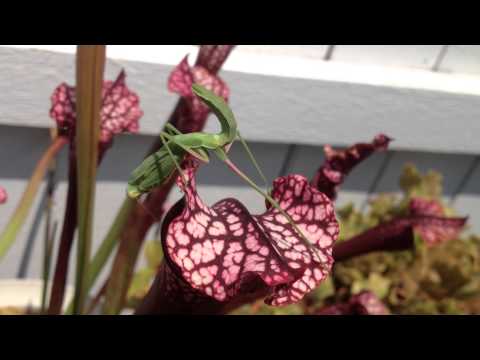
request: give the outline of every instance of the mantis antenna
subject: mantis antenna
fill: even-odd
[[[264,174],[256,160],[254,156],[246,142],[241,135],[239,131],[237,131],[237,135],[240,142],[242,144],[250,159],[254,165],[257,171],[262,179],[267,190],[268,192],[268,182]]]

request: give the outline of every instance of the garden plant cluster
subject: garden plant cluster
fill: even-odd
[[[352,203],[339,208],[335,203],[345,178],[365,159],[387,149],[393,139],[380,133],[368,142],[360,142],[345,149],[324,146],[325,160],[317,165],[315,176],[310,179],[299,173],[266,180],[265,190],[258,186],[229,159],[228,153],[233,142],[239,140],[262,177],[261,167],[240,135],[241,126],[228,106],[229,95],[234,92],[219,75],[221,67],[234,49],[234,45],[201,45],[194,65],[190,66],[187,55],[171,72],[167,86],[179,99],[158,139],[152,145],[144,160],[132,173],[123,202],[100,247],[92,250],[92,223],[97,220],[93,211],[96,172],[119,134],[138,132],[143,114],[140,97],[127,84],[128,74],[122,70],[114,80],[103,80],[106,46],[80,45],[76,57],[76,85],[60,84],[52,93],[50,116],[55,124],[51,143],[38,163],[16,209],[0,237],[0,261],[6,256],[24,223],[42,181],[46,178],[48,193],[44,247],[42,307],[31,311],[48,314],[119,314],[126,310],[139,314],[260,314],[353,315],[423,314],[474,314],[480,312],[480,237],[462,235],[468,221],[442,202],[442,176],[432,170],[423,175],[413,164],[407,164],[400,179],[403,195],[380,194],[370,199],[368,209],[359,212]],[[206,204],[196,186],[196,173],[214,154],[266,200],[263,214],[252,214],[234,194],[212,205]],[[50,177],[57,154],[67,146],[69,151],[68,188],[64,215],[57,234],[50,218],[55,189]],[[220,122],[222,130],[219,134],[204,133],[203,128],[211,112]],[[75,293],[72,303],[66,304],[65,291],[69,271],[75,271]],[[176,185],[184,196],[172,206],[166,205],[166,198]],[[92,289],[106,265],[110,267],[108,279],[92,294]],[[0,204],[8,202],[7,190],[0,186]],[[159,226],[158,238],[146,239],[153,226]],[[77,249],[76,268],[70,266],[74,245]],[[148,266],[136,270],[136,264],[143,255]]]

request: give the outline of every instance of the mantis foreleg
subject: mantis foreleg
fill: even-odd
[[[161,137],[162,135],[170,141],[175,144],[182,148],[185,151],[197,159],[203,162],[208,163],[209,161],[209,157],[207,151],[199,147],[197,148],[191,148],[176,140],[175,136],[173,136],[165,132],[161,132]],[[178,134],[181,134],[178,130],[173,127],[173,129],[175,129]]]
[[[174,156],[167,142],[163,133],[160,133],[160,137],[164,147],[165,147],[174,164],[182,178],[183,182],[186,185],[187,184],[185,176],[180,166]]]

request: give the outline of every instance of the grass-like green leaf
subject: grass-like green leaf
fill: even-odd
[[[47,197],[44,210],[45,216],[44,249],[43,260],[43,283],[41,301],[41,314],[45,313],[47,304],[47,296],[50,274],[50,270],[53,248],[57,225],[55,221],[52,228],[52,211],[54,203],[54,197],[56,182],[56,161],[52,161],[50,165],[47,177]],[[56,131],[51,131],[52,137],[55,136]]]
[[[0,236],[0,260],[3,258],[13,243],[18,233],[26,219],[45,174],[51,161],[58,153],[68,141],[65,137],[57,137],[46,151],[37,164],[35,169],[15,211],[6,226],[3,232]]]

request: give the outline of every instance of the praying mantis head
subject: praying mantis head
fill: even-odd
[[[234,114],[224,99],[216,95],[212,92],[197,84],[193,84],[192,87],[193,93],[199,97],[210,109],[217,117],[221,125],[221,133],[219,134],[222,138],[222,142],[224,142],[224,146],[227,146],[234,142],[238,133],[237,128],[237,123]]]

